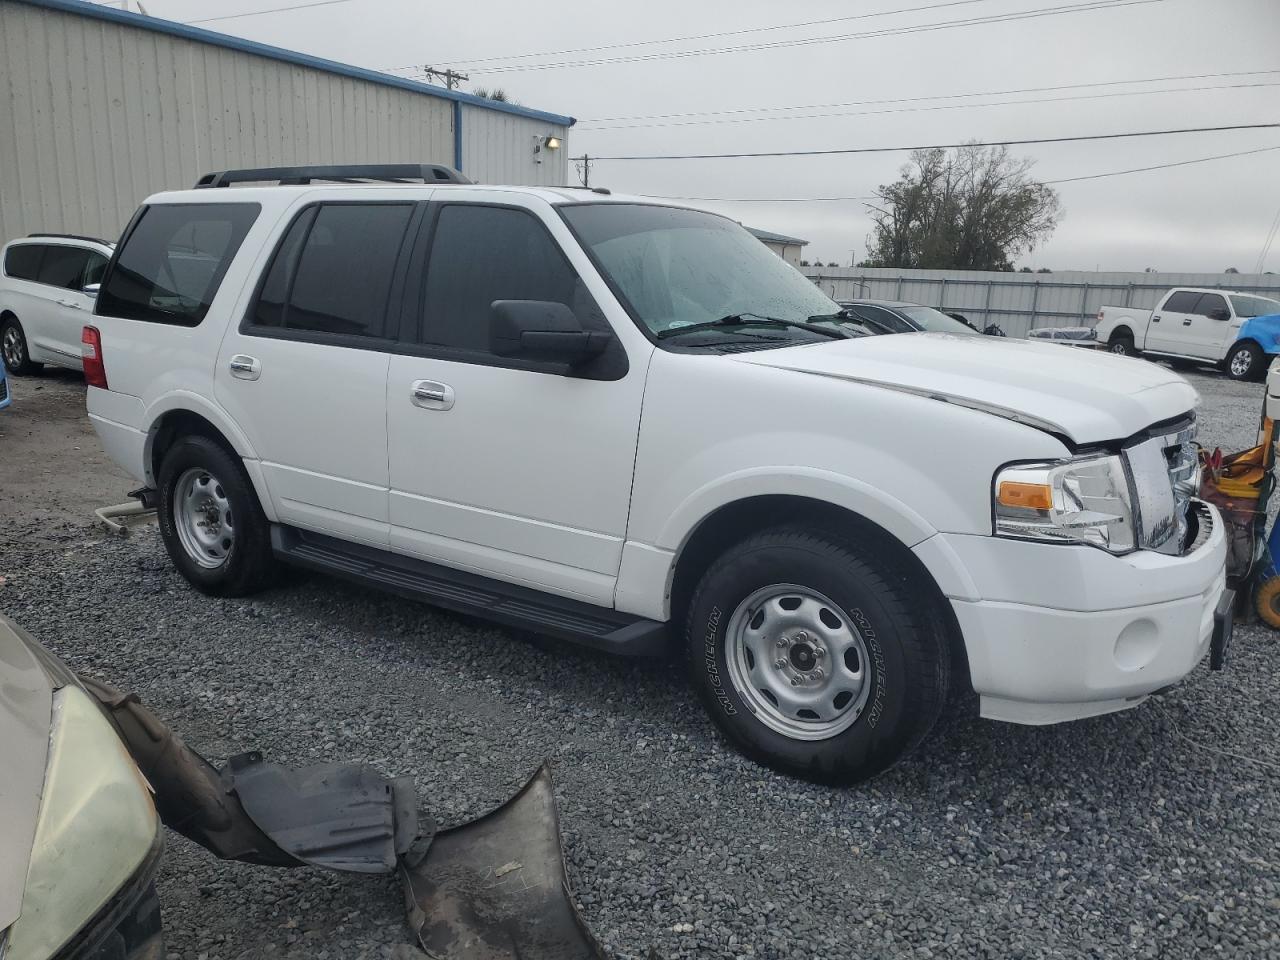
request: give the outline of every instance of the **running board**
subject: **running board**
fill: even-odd
[[[666,624],[630,616],[612,610],[382,550],[274,523],[271,529],[272,548],[278,558],[293,565],[321,571],[453,611],[478,616],[505,625],[555,637],[617,655],[632,656],[655,656],[666,652]]]

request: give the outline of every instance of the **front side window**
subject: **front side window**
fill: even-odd
[[[12,278],[30,281],[36,281],[45,246],[40,244],[16,244],[8,248],[5,255],[4,268],[6,275]]]
[[[435,226],[423,293],[423,306],[417,342],[488,355],[491,305],[498,300],[527,300],[556,302],[570,307],[584,329],[609,329],[602,313],[550,233],[532,214],[518,209],[478,205],[448,204],[441,209]]]
[[[82,285],[81,281],[87,264],[89,252],[83,248],[61,245],[49,245],[41,262],[37,280],[41,283],[63,289],[79,291]]]
[[[99,314],[151,322],[195,326],[203,320],[230,264],[261,208],[256,203],[206,203],[202,204],[164,204],[147,207],[138,216],[103,283],[94,312]]]
[[[1280,315],[1280,301],[1262,297],[1238,295],[1231,295],[1230,299],[1237,317],[1250,318],[1261,316]]]
[[[252,325],[289,330],[377,339],[389,337],[386,321],[388,300],[397,259],[413,209],[413,204],[332,203],[306,209],[292,224],[277,249],[252,313]]]
[[[601,203],[562,205],[561,212],[633,315],[650,333],[670,343],[692,344],[697,336],[713,347],[730,338],[759,341],[762,346],[821,339],[819,334],[779,324],[775,321],[804,322],[816,317],[833,317],[841,308],[796,270],[735,222],[700,211],[646,204]],[[697,325],[713,324],[726,318],[737,318],[734,323],[709,329]],[[688,336],[670,339],[681,327],[696,327]]]
[[[1201,295],[1194,311],[1196,314],[1209,317],[1216,311],[1227,311],[1227,304],[1225,298],[1220,294],[1206,294]]]
[[[895,308],[905,315],[921,330],[932,332],[956,333],[970,335],[976,333],[974,329],[961,322],[934,308],[922,305],[899,306]]]

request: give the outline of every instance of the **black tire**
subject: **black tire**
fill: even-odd
[[[30,358],[29,350],[24,331],[19,321],[15,316],[9,315],[0,321],[0,354],[3,358],[4,365],[9,372],[16,375],[33,375],[43,370],[43,363],[34,362]]]
[[[188,581],[200,591],[213,596],[228,597],[245,596],[274,583],[275,563],[270,544],[269,525],[242,462],[222,445],[205,436],[194,435],[179,438],[164,455],[158,478],[159,495],[158,516],[161,535],[172,562]],[[175,507],[178,483],[192,471],[206,472],[226,506],[225,516],[233,531],[225,554],[214,567],[203,565],[184,544]]]
[[[876,776],[915,748],[929,734],[947,699],[951,665],[946,645],[919,599],[909,593],[903,571],[885,568],[882,551],[872,551],[816,530],[787,526],[759,533],[726,551],[707,571],[695,591],[687,613],[685,637],[687,667],[692,682],[717,726],[746,756],[782,772],[822,783],[846,785]],[[851,725],[824,739],[802,739],[780,732],[756,714],[768,709],[754,705],[737,686],[726,639],[740,606],[772,585],[791,585],[820,594],[836,607],[835,616],[856,627],[866,647],[867,694]],[[788,655],[781,656],[767,668],[780,670]],[[750,624],[758,621],[747,606],[745,616]],[[749,694],[757,705],[762,702],[758,694]]]
[[[1265,367],[1265,355],[1256,343],[1247,341],[1235,345],[1230,349],[1222,365],[1223,370],[1230,379],[1241,381],[1257,380]]]
[[[1107,348],[1110,353],[1120,356],[1127,356],[1134,357],[1138,355],[1132,335],[1125,333],[1118,333],[1113,335],[1108,344]]]

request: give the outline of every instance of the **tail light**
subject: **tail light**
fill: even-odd
[[[1103,319],[1103,311],[1101,308],[1096,315],[1096,322],[1101,322]]]
[[[101,338],[99,330],[95,326],[85,325],[82,332],[82,355],[85,380],[88,386],[108,389],[108,383],[103,360]]]

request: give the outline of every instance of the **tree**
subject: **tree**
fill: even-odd
[[[1052,269],[1043,267],[1035,271],[1040,274],[1052,274]]]
[[[508,103],[513,102],[504,89],[500,88],[495,88],[491,90],[487,88],[481,87],[474,91],[475,96],[498,102],[504,102]]]
[[[1223,272],[1226,274],[1238,274],[1241,272],[1237,268],[1233,267],[1229,267]]]
[[[809,261],[805,259],[800,260],[800,266],[807,267],[811,265]]]
[[[1013,257],[1030,251],[1051,234],[1062,214],[1056,191],[1029,176],[1034,160],[1013,158],[1005,147],[970,143],[951,152],[941,149],[915,151],[897,182],[877,188],[877,202],[868,204],[875,225],[868,241],[868,265],[907,268],[1011,270]]]

